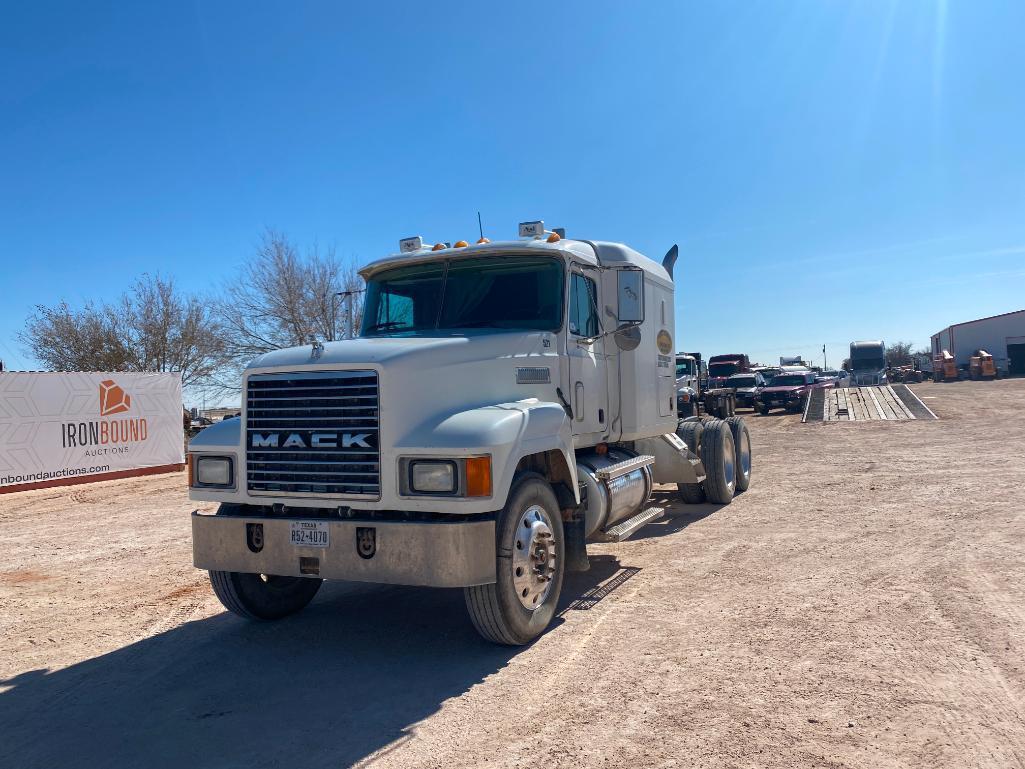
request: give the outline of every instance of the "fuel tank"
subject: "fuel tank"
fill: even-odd
[[[589,454],[578,456],[577,461],[578,479],[586,485],[587,495],[585,510],[585,530],[588,537],[637,513],[651,494],[653,483],[650,467],[643,467],[609,481],[600,480],[595,473],[604,468],[632,458],[637,454],[620,449],[609,449],[605,455]]]

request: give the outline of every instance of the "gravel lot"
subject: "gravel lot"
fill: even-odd
[[[753,488],[726,507],[672,505],[671,517],[624,544],[592,547],[592,572],[568,578],[560,618],[547,634],[526,650],[498,649],[479,640],[469,624],[459,591],[329,584],[305,613],[276,624],[251,625],[222,612],[203,574],[192,569],[187,498],[182,474],[0,495],[0,766],[9,767],[430,767],[1012,767],[1025,765],[1025,417],[1025,380],[912,386],[941,421],[800,424],[799,415],[751,417],[756,466]]]

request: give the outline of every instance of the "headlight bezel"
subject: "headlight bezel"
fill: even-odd
[[[454,499],[474,499],[489,498],[493,496],[493,475],[492,458],[490,454],[463,457],[441,456],[406,456],[398,458],[398,492],[400,497],[423,498],[440,497]],[[453,468],[454,484],[449,490],[439,491],[421,491],[414,486],[413,471],[416,464],[426,465],[447,464]]]
[[[230,455],[220,454],[190,453],[190,487],[200,489],[225,490],[234,490],[236,486],[235,458]],[[204,466],[208,468],[207,473],[212,472],[209,468],[211,462],[222,462],[226,464],[226,482],[216,482],[209,480],[203,480]]]

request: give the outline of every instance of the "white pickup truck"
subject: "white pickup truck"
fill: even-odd
[[[677,421],[674,339],[674,246],[661,264],[620,243],[567,239],[537,221],[521,224],[519,241],[425,245],[420,237],[400,241],[400,251],[361,269],[367,288],[360,338],[273,351],[254,360],[244,374],[241,418],[213,424],[193,439],[189,448],[190,497],[220,503],[215,514],[192,513],[194,564],[209,571],[213,589],[226,608],[246,618],[272,620],[303,609],[326,579],[463,588],[469,615],[480,634],[495,643],[519,645],[536,638],[553,619],[566,569],[587,569],[586,541],[620,541],[665,513],[648,502],[655,484],[676,484],[685,501],[727,503],[751,482],[751,451],[748,430],[740,418]]]

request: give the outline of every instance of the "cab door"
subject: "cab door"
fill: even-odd
[[[569,380],[567,398],[572,405],[572,434],[579,439],[578,445],[587,445],[588,440],[599,441],[607,433],[608,407],[608,386],[606,374],[605,340],[602,336],[599,309],[600,305],[597,270],[575,265],[570,273],[567,334]]]

